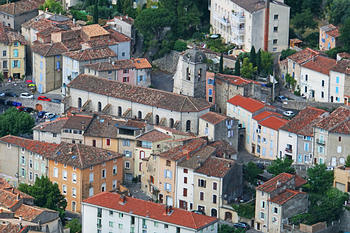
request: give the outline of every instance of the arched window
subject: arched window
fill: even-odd
[[[156,115],[155,118],[155,124],[158,125],[159,125],[160,119],[159,120],[159,115]]]
[[[213,208],[212,210],[211,208],[211,216],[213,217],[217,217],[217,210]]]
[[[169,126],[170,128],[174,128],[174,119],[172,118],[170,118]]]
[[[98,112],[101,112],[102,110],[102,106],[101,102],[98,102]]]
[[[186,79],[189,80],[190,80],[190,71],[188,66],[186,69]]]
[[[82,100],[79,96],[78,101],[78,108],[81,108],[82,106]]]
[[[191,122],[192,121],[188,120],[186,122],[186,131],[191,131]]]
[[[118,116],[122,116],[122,107],[120,105],[118,108]]]
[[[198,80],[199,82],[202,76],[202,69],[201,67],[198,71]]]
[[[140,111],[138,111],[138,119],[142,119],[142,112]]]

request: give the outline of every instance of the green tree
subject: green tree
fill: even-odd
[[[243,229],[238,229],[228,225],[224,224],[220,225],[219,226],[218,233],[243,233],[246,231]]]
[[[58,185],[51,182],[48,177],[42,176],[41,178],[37,178],[34,185],[30,185],[22,183],[19,186],[19,190],[28,194],[35,198],[35,202],[34,200],[35,205],[46,208],[59,211],[61,219],[64,215],[64,212],[67,205],[65,198],[60,192]]]
[[[223,73],[224,69],[223,58],[223,54],[222,52],[220,56],[219,69],[219,73]]]
[[[288,173],[293,174],[295,173],[295,169],[292,167],[291,166],[293,162],[294,161],[290,159],[286,157],[287,158],[282,159],[278,158],[272,162],[270,166],[268,166],[267,171],[275,176],[281,173]]]
[[[187,49],[187,45],[186,42],[185,42],[181,40],[176,40],[174,46],[174,50],[179,51],[180,51],[180,52],[185,50]]]
[[[243,171],[244,179],[250,183],[251,184],[255,186],[256,186],[257,182],[257,178],[259,174],[263,173],[263,170],[259,168],[256,164],[250,161],[248,164],[243,166]]]
[[[241,71],[241,76],[245,78],[251,79],[254,78],[255,74],[257,70],[257,68],[252,66],[254,65],[250,62],[249,63],[249,58],[244,58],[243,61],[242,67],[240,73]]]
[[[240,68],[241,70],[240,65],[240,60],[238,57],[235,62],[235,66],[234,75],[240,76]]]
[[[267,76],[272,74],[273,72],[273,67],[274,63],[272,54],[266,51],[261,51],[260,62],[260,74],[261,74],[266,77]]]
[[[280,60],[283,60],[292,55],[296,53],[296,51],[289,48],[288,49],[282,50],[281,53]]]
[[[340,29],[340,40],[343,42],[344,46],[347,50],[350,50],[350,17],[346,19],[343,25]]]
[[[95,4],[93,6],[93,22],[94,24],[98,24],[99,15],[98,6],[98,0],[95,0]]]
[[[237,212],[238,216],[250,219],[255,217],[255,201],[254,201],[249,203],[235,204],[232,206],[236,212]]]
[[[294,79],[288,72],[285,77],[285,80],[288,86],[288,88],[292,88],[294,91],[296,83],[295,77]]]
[[[308,182],[305,186],[305,187],[309,192],[322,194],[324,193],[332,187],[333,183],[334,176],[333,171],[328,171],[325,164],[319,164],[311,168],[310,167],[307,171],[308,177]]]
[[[261,49],[259,49],[256,55],[256,61],[257,73],[260,73],[261,71]]]
[[[19,111],[15,108],[11,108],[7,110],[2,114],[0,116],[0,137],[11,134],[17,136],[25,134],[31,133],[35,122],[31,115],[25,112],[21,112]]]
[[[48,11],[54,13],[59,14],[64,12],[61,2],[53,0],[45,0],[44,4],[39,7],[39,9],[44,10],[48,9]]]
[[[350,167],[350,155],[348,155],[345,163],[345,167]]]
[[[338,25],[344,23],[346,19],[350,17],[350,1],[346,0],[332,0],[327,8],[327,12],[329,17],[330,22],[336,25]]]
[[[249,56],[250,60],[250,61],[253,65],[255,68],[257,64],[256,59],[257,55],[255,49],[254,45],[253,47],[252,45]]]
[[[74,219],[68,222],[65,226],[65,228],[70,228],[70,233],[81,233],[82,231],[82,226],[80,222],[77,218],[74,218]]]
[[[299,30],[301,34],[305,32],[306,28],[312,28],[310,29],[316,28],[317,24],[314,20],[313,17],[312,13],[310,9],[306,9],[300,13],[298,13],[292,18],[291,23],[295,29]]]

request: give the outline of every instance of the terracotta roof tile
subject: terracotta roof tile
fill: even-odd
[[[329,25],[322,26],[321,29],[322,30],[327,34],[332,37],[336,38],[339,37],[340,34],[339,31],[338,27],[337,27],[332,24],[327,24]]]
[[[100,36],[109,35],[109,32],[106,30],[101,26],[97,24],[93,24],[91,25],[83,26],[82,29],[83,32],[90,37],[95,37]]]
[[[175,161],[179,160],[187,156],[190,156],[197,151],[207,144],[207,141],[204,139],[200,138],[196,138],[191,140],[190,140],[186,143],[183,145],[178,146],[171,149],[167,151],[160,153],[159,156],[162,157]]]
[[[183,167],[194,169],[196,169],[202,166],[205,161],[211,156],[216,154],[216,148],[211,146],[204,146],[204,147],[194,153],[190,156],[186,156],[186,158],[180,162],[179,161],[178,166]]]
[[[39,124],[32,129],[34,130],[40,131],[44,132],[59,133],[61,132],[61,130],[68,119],[68,117],[63,117],[65,118],[59,118],[53,121],[44,122]]]
[[[334,71],[346,74],[346,75],[350,75],[350,60],[346,59],[344,59],[339,61],[338,61],[335,66],[330,69],[333,71]]]
[[[215,125],[229,118],[229,117],[226,116],[218,113],[213,112],[209,112],[205,114],[201,116],[200,117],[200,118],[210,123]]]
[[[256,121],[260,121],[267,118],[271,116],[277,116],[281,117],[282,115],[276,112],[266,111],[264,111],[260,113],[253,117],[253,119],[258,120]]]
[[[1,138],[0,137],[0,141],[14,145],[24,148],[29,151],[45,156],[49,156],[51,154],[56,150],[58,145],[53,143],[41,142],[42,141],[33,140],[15,136],[9,135],[8,135]]]
[[[59,42],[60,43],[53,43],[45,44],[37,43],[32,46],[32,50],[33,52],[45,57],[61,55],[64,53],[69,51],[68,49],[63,43]]]
[[[105,26],[104,28],[110,33],[111,38],[115,39],[116,41],[120,43],[125,42],[132,41],[130,40],[132,39],[127,36],[121,33],[109,28],[109,26]]]
[[[1,23],[0,28],[0,43],[8,45],[9,44],[11,44],[15,42],[19,42],[22,45],[26,45],[27,43],[24,37],[19,33],[8,27],[4,27]]]
[[[333,133],[348,134],[350,133],[350,108],[345,106],[340,106],[342,107],[339,107],[335,110],[328,116],[323,119],[316,124],[315,127],[320,128]]]
[[[306,195],[306,193],[294,190],[288,189],[285,190],[285,191],[277,195],[270,199],[270,203],[271,202],[275,203],[279,205],[283,205],[284,204],[298,195]]]
[[[283,126],[290,121],[281,118],[276,116],[271,116],[261,121],[259,121],[259,124],[269,128],[272,129],[277,130]]]
[[[155,129],[152,130],[147,132],[146,132],[138,137],[137,136],[137,140],[142,141],[156,142],[165,140],[173,138],[170,135],[166,134]]]
[[[62,55],[72,58],[73,60],[84,61],[95,60],[100,59],[113,57],[117,57],[117,56],[110,48],[107,47],[103,48],[94,48],[76,51],[67,52]]]
[[[26,227],[22,227],[18,224],[5,223],[5,224],[0,223],[0,232],[7,233],[18,233],[23,232],[21,231],[27,227],[25,226]]]
[[[313,134],[313,128],[312,128],[318,121],[322,120],[322,116],[320,116],[327,112],[326,111],[321,109],[319,109],[312,107],[307,107],[298,113],[296,116],[283,126],[279,129],[284,130],[293,133],[306,136],[312,136]]]
[[[13,2],[1,5],[0,6],[0,12],[2,12],[6,13],[10,15],[19,15],[24,13],[33,11],[38,9],[40,5],[44,4],[44,0],[20,0],[22,1]]]
[[[0,178],[0,190],[8,191],[9,192],[13,193],[17,195],[18,194],[20,194],[20,197],[26,199],[33,199],[33,200],[35,199],[31,196],[27,194],[20,191],[12,186],[8,183],[6,181],[4,178]]]
[[[216,157],[209,157],[203,164],[203,165],[196,169],[195,172],[203,174],[210,176],[219,177],[224,177],[227,173],[229,171],[233,168],[234,162],[234,161]]]
[[[34,220],[40,215],[46,211],[48,211],[49,210],[45,209],[39,207],[22,204],[19,208],[15,210],[15,216],[17,217],[21,216],[23,220],[32,222]],[[50,210],[50,212],[55,212],[51,210]]]
[[[258,84],[260,85],[261,83],[259,82],[247,79],[245,79],[239,76],[223,74],[217,73],[219,74],[215,74],[215,78],[217,78],[221,80],[224,80],[234,85],[239,86],[243,86],[251,83]]]
[[[118,153],[104,149],[99,148],[91,146],[80,144],[73,144],[62,142],[58,146],[56,152],[52,153],[49,159],[56,161],[62,164],[67,164],[71,166],[74,166],[78,168],[83,169],[115,159],[123,157]]]
[[[138,216],[145,217],[160,221],[165,222],[182,226],[189,228],[198,230],[203,228],[218,221],[216,218],[198,214],[188,211],[181,209],[175,208],[171,209],[174,211],[169,215],[165,213],[165,205],[160,204],[130,197],[126,197],[126,202],[122,204],[120,194],[115,193],[103,192],[87,199],[83,201],[85,203],[103,207],[115,210],[126,213],[131,213]]]
[[[216,153],[215,155],[216,157],[225,158],[228,156],[231,156],[237,153],[236,149],[232,146],[226,141],[222,140],[221,140],[210,143],[210,146],[216,148]]]
[[[315,56],[314,58],[308,61],[302,65],[304,67],[314,71],[328,75],[329,75],[329,71],[336,65],[336,60],[334,59],[323,56]]]
[[[289,59],[299,64],[301,64],[311,59],[311,58],[320,54],[318,51],[310,49],[311,48],[307,48],[299,52],[293,54],[287,57],[287,59]]]
[[[239,106],[243,108],[252,113],[253,113],[265,107],[265,104],[257,100],[251,98],[240,96],[242,95],[237,95],[227,101],[230,103],[236,106]]]
[[[98,94],[126,100],[146,105],[154,106],[174,111],[183,112],[198,112],[210,108],[211,105],[204,99],[190,97],[154,89],[137,86],[138,87],[128,84],[84,74],[81,74],[68,84],[68,87],[95,93]]]
[[[281,173],[273,178],[258,186],[256,189],[265,192],[270,193],[276,190],[277,188],[277,184],[283,185],[292,179],[295,179],[295,186],[296,188],[306,183],[306,180],[302,179],[302,178],[292,174],[286,173]]]
[[[88,64],[85,65],[85,67],[98,71],[108,71],[113,70],[132,69],[151,69],[152,65],[150,64],[146,58],[136,58],[138,59],[133,59],[117,60],[110,62],[103,62]]]
[[[151,69],[152,67],[152,65],[150,63],[147,59],[148,58],[134,58],[132,59],[134,62],[134,66],[135,64],[136,69]]]

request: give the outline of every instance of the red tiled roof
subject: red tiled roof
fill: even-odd
[[[44,132],[60,133],[62,128],[68,119],[68,117],[64,117],[62,118],[58,118],[55,120],[41,123],[34,127],[33,130],[36,130]]]
[[[0,232],[5,233],[19,233],[26,228],[28,227],[26,226],[22,227],[22,226],[18,224],[6,223],[4,224],[0,223]]]
[[[81,31],[90,37],[95,37],[100,36],[109,35],[109,32],[106,30],[101,26],[97,24],[93,24],[91,25],[83,26]]]
[[[23,204],[19,207],[19,208],[15,210],[15,216],[17,217],[21,216],[23,220],[27,221],[31,221],[30,222],[34,220],[41,214],[46,211],[48,210],[46,209],[40,208],[35,206],[31,206]],[[53,212],[51,209],[50,212]]]
[[[152,68],[152,66],[148,61],[146,58],[138,58],[136,59],[128,59],[118,60],[110,62],[103,62],[88,64],[85,65],[85,67],[98,71],[108,71],[113,70],[132,69],[148,69]]]
[[[47,44],[35,43],[32,47],[32,51],[35,53],[37,53],[42,56],[53,56],[60,55],[64,53],[69,51],[67,47],[61,42],[57,43],[51,43]]]
[[[175,147],[167,151],[160,153],[159,156],[162,157],[176,161],[188,155],[189,154],[194,152],[201,148],[202,146],[206,145],[207,141],[205,139],[199,138],[195,138],[186,143],[186,144]]]
[[[288,189],[285,190],[285,191],[277,195],[270,199],[270,202],[277,203],[275,204],[281,205],[285,204],[285,203],[293,198],[298,195],[306,195],[306,193],[294,190]]]
[[[29,151],[45,156],[49,156],[50,155],[57,149],[58,145],[53,143],[49,143],[35,140],[28,139],[20,137],[9,135],[8,135],[1,138],[0,137],[0,141],[14,145],[24,148]]]
[[[350,75],[350,60],[346,59],[345,59],[338,61],[336,65],[330,69],[332,70],[333,71],[334,71],[346,74],[346,75]]]
[[[339,107],[335,110],[328,116],[316,124],[315,127],[323,129],[330,132],[345,134],[349,134],[350,130],[350,108],[345,106],[340,106],[342,107]]]
[[[322,120],[322,119],[321,115],[327,112],[324,110],[312,107],[307,107],[301,111],[291,120],[283,126],[282,125],[281,130],[284,130],[289,132],[306,136],[312,136],[313,134],[313,128],[312,128],[318,121]]]
[[[227,172],[231,170],[234,164],[234,161],[216,157],[209,157],[204,163],[204,164],[197,169],[196,168],[195,172],[207,175],[207,176],[220,177],[220,178],[224,177],[227,173]]]
[[[322,26],[321,29],[322,30],[327,34],[332,37],[336,38],[339,37],[340,33],[339,32],[338,27],[337,27],[332,24],[327,24],[329,25]]]
[[[242,95],[237,95],[232,98],[228,100],[228,102],[236,106],[239,106],[243,108],[252,113],[253,113],[265,107],[265,104],[257,100],[251,98],[240,96]]]
[[[309,48],[307,48],[301,51],[291,55],[286,58],[289,59],[299,64],[301,64],[305,62],[315,56],[319,55],[319,52],[311,49]]]
[[[302,65],[304,67],[314,71],[328,75],[330,70],[336,65],[336,60],[334,59],[323,56],[315,56],[314,58],[308,61]]]
[[[279,117],[273,116],[271,116],[266,119],[259,122],[259,124],[272,129],[277,130],[281,127],[285,125],[285,124],[290,121],[283,119]]]
[[[132,41],[130,40],[132,39],[127,36],[121,33],[109,28],[109,26],[105,26],[104,28],[110,33],[111,38],[112,38],[118,42],[123,43],[121,42],[125,42]]]
[[[235,85],[240,86],[249,84],[251,83],[260,84],[262,84],[256,81],[245,79],[239,76],[223,74],[218,73],[218,74],[215,75],[215,77],[228,82]]]
[[[296,188],[306,183],[306,180],[302,179],[302,178],[292,174],[286,173],[282,173],[278,175],[264,183],[258,186],[256,189],[265,192],[270,193],[277,189],[277,186],[278,182],[281,186],[282,185],[288,182],[289,180],[294,179],[295,179],[295,186]]]
[[[110,48],[107,47],[103,48],[94,48],[76,51],[67,52],[62,55],[72,58],[73,60],[84,61],[94,60],[108,58],[113,57],[117,57],[117,56]]]
[[[12,186],[8,183],[6,181],[4,178],[0,178],[0,190],[2,190],[10,192],[17,195],[18,194],[20,194],[20,197],[22,198],[29,199],[33,199],[33,200],[35,199],[31,196],[27,194],[20,191]]]
[[[20,1],[7,3],[7,4],[0,5],[0,12],[3,12],[10,15],[18,15],[33,11],[38,9],[40,5],[44,4],[44,0],[22,0]]]
[[[143,134],[138,137],[137,136],[137,140],[141,141],[145,141],[154,142],[161,141],[173,138],[170,135],[163,133],[155,129],[152,130],[147,132]]]
[[[210,108],[211,105],[204,99],[191,97],[154,89],[132,85],[90,75],[80,74],[68,84],[68,87],[98,94],[126,100],[146,105],[154,106],[178,112],[198,112]]]
[[[83,203],[90,204],[107,208],[115,210],[129,214],[130,213],[138,216],[150,218],[155,220],[186,227],[189,228],[198,230],[203,228],[218,221],[216,218],[198,214],[192,212],[177,208],[172,208],[173,212],[169,215],[165,213],[165,205],[160,204],[130,197],[126,197],[126,202],[122,204],[120,194],[107,192],[103,192],[84,200]]]
[[[210,123],[215,125],[227,119],[228,119],[228,117],[224,115],[217,113],[213,112],[209,112],[201,116],[200,117],[200,118]]]
[[[13,42],[18,42],[22,45],[26,45],[27,43],[24,37],[19,33],[8,27],[4,27],[1,23],[0,28],[0,42],[7,45],[10,44],[15,43]]]
[[[253,117],[253,119],[257,120],[258,121],[265,119],[268,117],[273,116],[282,116],[282,115],[276,112],[268,111],[264,111],[260,113]]]

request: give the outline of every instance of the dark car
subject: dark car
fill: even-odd
[[[39,100],[46,101],[50,102],[51,100],[51,99],[45,96],[39,96],[37,99]]]
[[[17,106],[22,106],[22,103],[13,101],[12,104],[12,106],[19,107]]]
[[[205,215],[205,213],[201,210],[194,210],[191,212],[198,214]]]
[[[19,96],[15,93],[11,92],[7,92],[6,91],[5,96],[12,97],[17,97]]]
[[[51,102],[56,103],[61,103],[61,100],[59,99],[52,99]]]
[[[238,222],[240,223],[235,223],[234,226],[236,228],[249,229],[250,227],[247,223],[243,222]]]
[[[45,111],[40,111],[38,114],[38,118],[43,118],[46,113]]]

